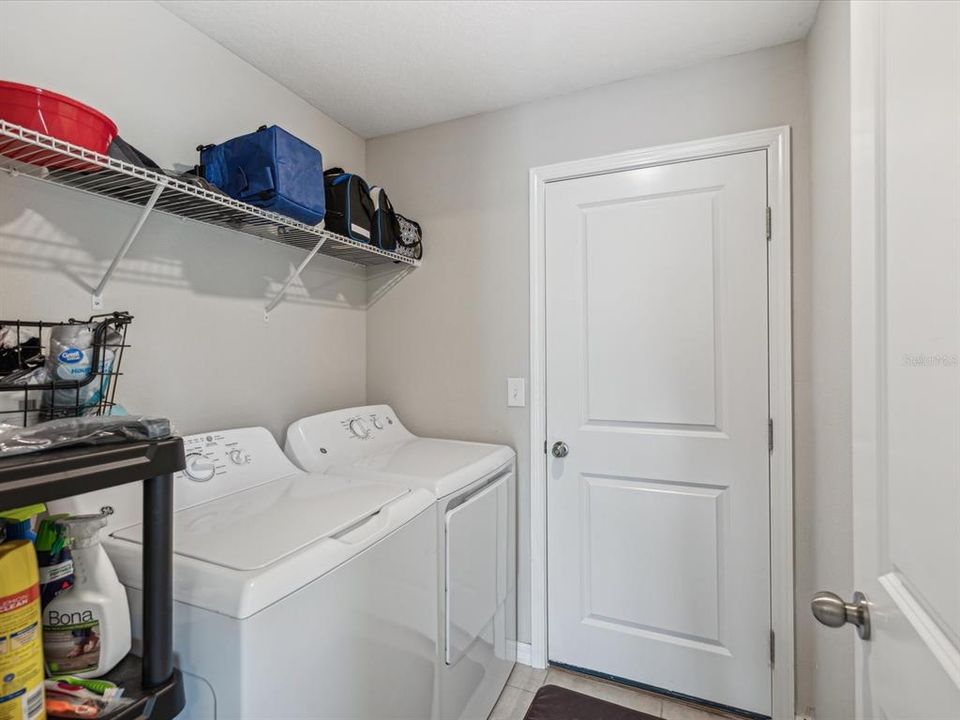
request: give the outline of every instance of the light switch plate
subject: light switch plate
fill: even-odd
[[[507,390],[508,392],[507,403],[508,407],[525,407],[526,403],[525,388],[525,378],[508,378]]]

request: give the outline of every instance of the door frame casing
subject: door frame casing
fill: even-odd
[[[768,247],[768,294],[769,412],[774,425],[774,443],[770,458],[770,578],[771,624],[775,637],[775,662],[772,668],[772,704],[774,720],[793,720],[795,716],[793,479],[792,270],[790,127],[784,126],[668,145],[531,168],[529,176],[530,312],[530,434],[531,574],[531,626],[530,665],[544,669],[548,662],[547,549],[547,492],[546,449],[546,271],[545,190],[548,183],[645,167],[762,150],[767,152],[767,188],[771,219]]]

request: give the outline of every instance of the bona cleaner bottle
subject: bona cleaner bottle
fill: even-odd
[[[131,648],[131,628],[127,596],[107,555],[100,543],[99,532],[108,522],[105,514],[72,516],[57,521],[64,526],[72,548],[75,578],[74,586],[56,597],[43,609],[43,644],[47,674],[51,676],[70,675],[86,678],[100,676],[108,672],[128,654]]]

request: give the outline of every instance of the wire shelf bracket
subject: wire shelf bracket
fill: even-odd
[[[119,249],[93,293],[92,298],[92,306],[95,311],[103,308],[103,294],[118,265],[123,259],[138,236],[143,226],[157,202],[166,186],[166,183],[161,181],[156,185],[137,220],[124,242]]]
[[[264,315],[264,321],[269,321],[269,315],[282,300],[291,284],[297,280],[310,261],[314,258],[326,241],[326,238],[322,237],[300,264],[290,275],[270,302],[265,306]]]

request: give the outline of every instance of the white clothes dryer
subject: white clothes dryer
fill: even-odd
[[[388,405],[342,409],[302,419],[289,426],[284,449],[291,459],[306,470],[429,490],[436,499],[436,539],[438,551],[438,599],[437,696],[433,716],[438,720],[486,720],[516,661],[516,480],[514,451],[507,446],[417,437],[408,431]]]

